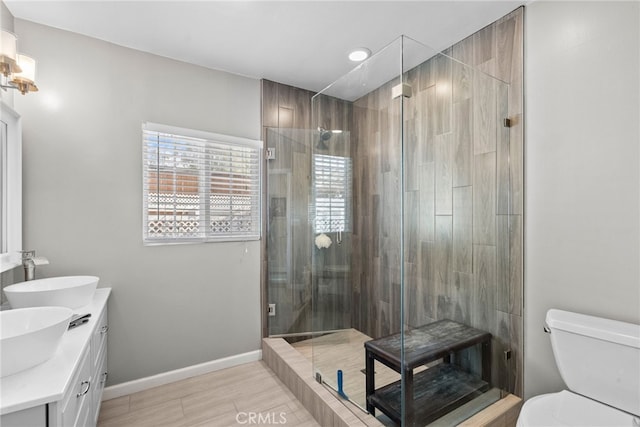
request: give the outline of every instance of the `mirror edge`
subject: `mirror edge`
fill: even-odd
[[[7,124],[7,142],[6,171],[7,180],[6,185],[7,192],[6,197],[6,203],[1,207],[4,211],[2,216],[6,215],[6,226],[7,252],[0,254],[0,273],[12,269],[20,265],[21,261],[19,252],[22,248],[22,139],[21,116],[11,107],[4,102],[0,100],[0,119]]]

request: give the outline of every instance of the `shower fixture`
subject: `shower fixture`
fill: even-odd
[[[327,130],[321,127],[319,127],[318,130],[320,133],[320,139],[323,141],[327,141],[331,138],[332,134],[332,131]]]
[[[316,143],[316,148],[322,150],[328,150],[329,147],[327,146],[326,141],[328,141],[332,136],[332,131],[326,129],[322,127],[318,127],[319,136],[319,140],[317,144]]]

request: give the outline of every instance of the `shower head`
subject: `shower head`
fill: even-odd
[[[329,147],[327,146],[326,141],[327,141],[331,138],[332,134],[332,132],[321,127],[318,127],[319,136],[319,140],[317,144],[316,143],[316,148],[322,150],[328,150]]]
[[[332,134],[332,132],[321,127],[319,127],[318,130],[320,133],[320,140],[323,141],[327,141],[331,138]]]

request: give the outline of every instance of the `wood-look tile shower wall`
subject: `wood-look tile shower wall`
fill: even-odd
[[[392,82],[354,102],[354,140],[352,147],[354,162],[354,227],[352,264],[353,290],[352,326],[373,337],[400,331],[400,187],[400,174],[404,172],[404,249],[406,320],[413,327],[443,318],[451,318],[493,333],[493,384],[522,396],[522,291],[523,135],[522,104],[523,12],[521,8],[445,51],[447,55],[473,67],[476,71],[444,56],[435,57],[406,73],[406,80],[412,87],[412,96],[404,99],[404,109],[401,117],[399,99],[391,99]],[[400,120],[404,120],[404,154],[400,150]],[[511,119],[511,128],[503,127],[502,118]],[[511,351],[509,361],[505,353]]]
[[[350,129],[353,167],[353,231],[351,235],[351,326],[374,338],[400,330],[401,237],[400,204],[404,196],[405,275],[406,321],[415,326],[446,317],[487,330],[493,334],[493,384],[522,396],[522,306],[523,284],[522,266],[523,206],[523,7],[446,50],[446,54],[506,83],[501,83],[445,57],[434,58],[407,73],[406,77],[413,90],[412,98],[405,98],[403,116],[400,98],[391,98],[391,82],[352,103],[351,108],[340,102],[344,121],[340,124],[325,123],[334,112],[328,106],[319,110],[325,117],[311,117],[311,93],[271,82],[263,81],[263,127],[320,127]],[[310,160],[305,160],[307,166],[290,165],[299,185],[310,185]],[[311,235],[293,241],[294,252],[310,258],[311,239]],[[502,128],[502,117],[511,118],[511,128]],[[403,154],[400,144],[402,124],[404,128],[405,145]],[[269,296],[270,291],[264,274],[263,295]],[[405,179],[405,193],[401,193],[401,178]],[[269,335],[266,313],[264,335]],[[511,350],[510,360],[505,359],[505,350]],[[449,84],[448,90],[437,82]],[[268,266],[265,251],[264,270]]]

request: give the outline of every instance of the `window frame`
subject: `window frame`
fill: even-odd
[[[353,175],[353,163],[351,157],[331,154],[321,154],[315,153],[312,157],[313,180],[312,184],[313,210],[313,226],[315,234],[325,233],[330,233],[351,232],[352,224],[351,212]],[[319,192],[318,165],[318,161],[330,165],[329,168],[322,168],[322,175],[328,174],[330,179],[323,178],[322,183],[332,185],[332,179],[335,173],[332,169],[331,164],[335,162],[340,162],[343,166],[341,175],[344,185],[339,187],[342,191]],[[326,200],[330,205],[333,200],[343,200],[343,215],[338,215],[338,220],[342,222],[342,227],[335,227],[331,224],[331,220],[334,214],[334,207],[328,207],[328,220],[326,215],[319,215],[319,200]],[[328,227],[319,227],[319,221],[323,222],[329,220]],[[344,196],[340,198],[335,197],[335,193],[340,193]]]
[[[142,231],[143,245],[148,246],[203,243],[247,241],[259,241],[262,237],[262,224],[263,220],[262,203],[264,155],[263,150],[263,141],[234,136],[150,122],[143,122],[141,132],[142,152]],[[257,228],[255,232],[249,235],[219,235],[211,234],[198,237],[152,237],[149,233],[149,198],[148,183],[144,180],[148,179],[147,172],[155,169],[149,168],[145,154],[146,149],[145,132],[154,132],[173,135],[180,137],[205,140],[204,143],[211,142],[253,149],[257,150],[258,156],[257,165],[258,169],[257,206],[251,204],[252,208],[257,209]],[[212,171],[210,163],[204,170],[198,170],[196,174],[198,178],[198,188],[208,187],[205,191],[199,190],[197,195],[209,194],[210,180],[207,186],[205,180],[200,179]],[[205,217],[204,221],[209,221],[212,203],[205,203],[205,208],[199,211]],[[177,168],[173,168],[174,173]]]

